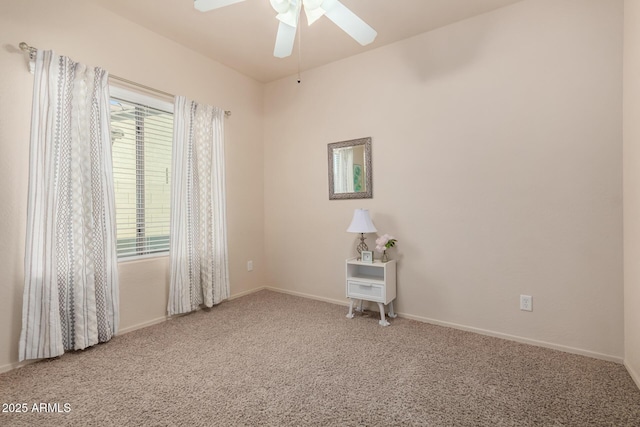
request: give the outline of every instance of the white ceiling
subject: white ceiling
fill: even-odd
[[[341,2],[374,28],[379,34],[373,43],[363,47],[353,40],[327,18],[322,18],[308,28],[305,18],[301,17],[301,46],[299,58],[297,41],[292,57],[281,59],[272,56],[278,24],[269,0],[249,0],[205,13],[195,11],[192,0],[89,0],[112,12],[177,42],[259,81],[268,82],[297,73],[299,64],[302,71],[313,68],[376,48],[480,14],[514,3],[521,0],[341,0]]]

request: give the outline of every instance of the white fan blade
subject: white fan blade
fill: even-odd
[[[339,27],[363,46],[373,42],[377,35],[377,33],[372,27],[367,24],[339,1],[325,1],[323,8],[327,7],[325,15]]]
[[[324,0],[304,0],[302,1],[304,8],[305,14],[307,18],[308,25],[310,26],[325,14],[325,10],[322,8],[322,4],[326,1]]]
[[[245,0],[194,0],[194,7],[199,11],[204,12],[212,10],[230,5],[244,1]]]
[[[310,26],[325,14],[325,11],[321,8],[319,7],[314,9],[308,8],[305,7],[305,14],[307,18],[308,25]]]
[[[295,38],[297,28],[281,22],[279,24],[276,40],[274,51],[274,56],[280,58],[288,57],[292,54]]]
[[[288,0],[270,0],[273,9],[280,14],[285,13],[292,7],[291,2]]]

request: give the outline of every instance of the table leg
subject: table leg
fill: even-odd
[[[389,304],[389,311],[388,316],[391,318],[396,318],[397,316],[397,315],[394,311],[393,301],[392,300]]]
[[[363,308],[363,301],[365,300],[360,300],[358,307],[356,307],[356,311],[362,313],[364,311]]]
[[[376,304],[378,304],[380,312],[381,320],[379,321],[379,325],[382,326],[389,326],[390,324],[385,318],[385,313],[384,304],[379,302]]]
[[[351,319],[354,318],[353,309],[354,303],[354,299],[350,299],[349,311],[346,317]]]

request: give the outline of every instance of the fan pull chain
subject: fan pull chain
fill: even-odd
[[[298,42],[298,56],[297,60],[298,64],[297,83],[300,84],[301,82],[301,75],[300,71],[301,65],[301,34],[302,30],[299,25],[298,28],[297,32]]]

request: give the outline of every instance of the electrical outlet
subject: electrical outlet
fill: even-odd
[[[524,311],[532,311],[532,296],[526,295],[520,295],[520,309]]]
[[[251,260],[250,259],[247,263],[247,271],[252,271],[253,269],[253,261]]]

